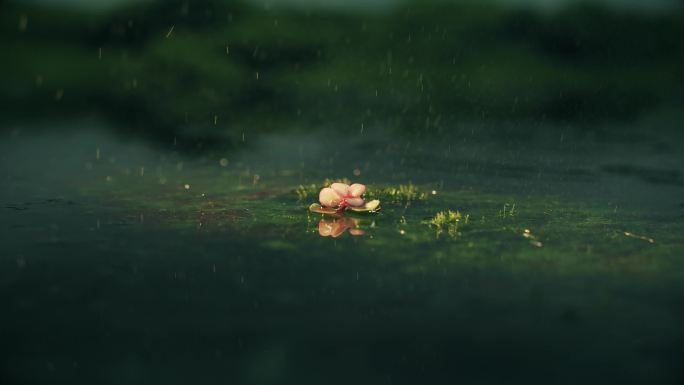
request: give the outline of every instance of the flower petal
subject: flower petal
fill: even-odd
[[[341,200],[340,196],[333,189],[328,187],[329,188],[324,188],[320,191],[319,196],[319,201],[323,207],[336,207],[340,204]]]
[[[361,197],[365,192],[366,190],[366,185],[356,183],[351,185],[349,189],[349,193],[352,197],[357,198]]]
[[[345,197],[348,196],[349,190],[349,185],[348,185],[344,183],[332,183],[330,187],[332,189],[341,197]]]
[[[363,199],[361,198],[347,198],[346,201],[347,204],[352,207],[360,207],[364,205],[365,203]]]

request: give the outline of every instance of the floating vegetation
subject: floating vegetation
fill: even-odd
[[[309,207],[309,211],[317,213],[334,216],[342,216],[343,211],[335,208],[327,207],[323,206],[318,203],[312,203]],[[372,213],[377,212],[380,208],[380,200],[372,200],[367,202],[363,206],[357,207],[350,207],[347,209],[356,212],[365,212]]]
[[[368,198],[375,200],[381,200],[386,203],[407,205],[416,201],[423,201],[427,199],[428,194],[422,191],[416,186],[411,183],[401,185],[369,189],[366,194]],[[299,201],[308,200],[317,198],[321,189],[329,186],[335,183],[341,183],[349,185],[352,183],[346,178],[340,179],[326,179],[320,184],[299,185],[294,191]]]
[[[366,191],[366,186],[362,184],[356,183],[351,185],[344,183],[333,183],[328,187],[323,187],[319,193],[319,201],[322,206],[326,207],[335,208],[339,210],[344,210],[347,208],[355,208],[362,207],[366,204],[363,195]]]
[[[458,211],[447,210],[437,213],[429,222],[430,226],[436,227],[437,232],[437,236],[444,232],[453,237],[460,236],[461,234],[459,230],[462,225],[467,225],[469,222],[469,215],[464,216]]]
[[[422,201],[427,198],[427,194],[419,190],[419,188],[411,183],[404,185],[400,185],[396,187],[388,187],[369,191],[368,196],[379,199],[392,204],[402,204],[407,205],[416,201]]]
[[[359,212],[374,212],[379,210],[380,201],[376,199],[370,201],[366,201],[363,196],[366,191],[366,186],[362,184],[357,183],[349,185],[350,184],[336,182],[327,187],[322,188],[319,194],[319,204],[313,203],[309,208],[310,211],[324,214],[340,214],[348,209]]]
[[[501,218],[512,217],[516,216],[518,212],[517,211],[515,202],[511,205],[507,204],[504,204],[503,209],[499,211],[499,215]]]
[[[309,185],[299,185],[294,191],[300,201],[305,200],[306,200],[311,197],[316,195],[320,190],[320,188],[315,184],[311,184]]]

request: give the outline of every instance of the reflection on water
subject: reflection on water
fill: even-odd
[[[329,236],[336,238],[348,231],[350,235],[357,236],[364,235],[365,231],[359,228],[359,219],[342,216],[337,218],[322,218],[319,223],[318,228],[320,236],[325,237]]]

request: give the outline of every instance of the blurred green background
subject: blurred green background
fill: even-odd
[[[6,54],[0,65],[2,120],[96,114],[121,123],[136,136],[159,138],[180,137],[207,144],[236,142],[245,133],[321,128],[327,121],[356,130],[362,125],[384,125],[403,132],[438,132],[455,120],[591,122],[634,119],[645,113],[682,106],[684,81],[684,23],[681,2],[484,2],[330,2],[320,1],[232,2],[211,0],[180,1],[8,2],[2,6],[0,42]]]

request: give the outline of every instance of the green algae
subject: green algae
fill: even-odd
[[[476,264],[514,266],[518,269],[550,269],[558,272],[582,274],[614,269],[634,270],[646,272],[664,272],[678,262],[674,257],[684,246],[676,235],[682,224],[648,219],[638,212],[616,213],[609,208],[547,196],[519,196],[479,191],[440,190],[434,195],[421,194],[432,186],[407,185],[370,185],[368,196],[383,197],[383,210],[371,216],[345,214],[358,218],[358,226],[367,234],[354,240],[364,245],[348,245],[358,253],[398,258],[415,267],[427,262],[426,269],[437,259],[442,264]],[[151,182],[139,184],[139,175],[113,183],[100,180],[87,194],[117,208],[115,212],[123,218],[143,218],[147,225],[161,228],[200,229],[209,233],[228,231],[241,234],[248,239],[258,239],[264,234],[288,234],[287,249],[303,252],[312,244],[318,243],[317,226],[321,215],[308,212],[307,197],[300,198],[302,187],[294,188],[288,182],[264,185],[239,182],[241,171],[223,168],[218,179],[213,172],[195,172],[187,190],[183,184],[169,186]],[[321,185],[313,184],[309,194],[318,190]],[[651,242],[625,233],[655,240]]]

